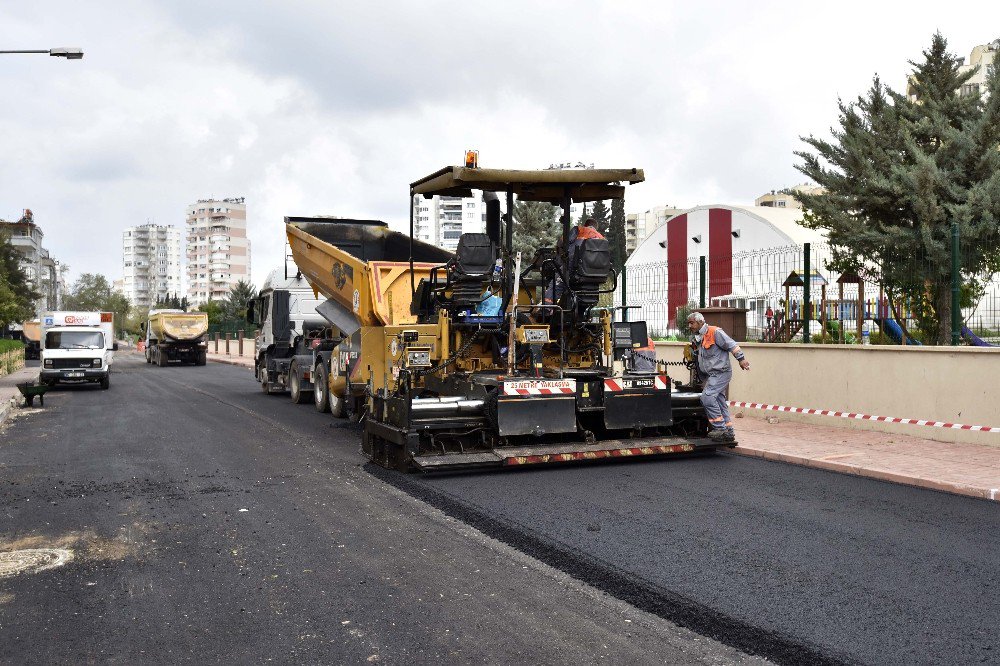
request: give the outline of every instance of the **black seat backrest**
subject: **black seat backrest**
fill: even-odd
[[[600,289],[609,276],[611,268],[610,246],[607,240],[602,238],[588,238],[579,243],[573,254],[569,274],[569,285],[573,295],[573,305],[579,316],[585,317],[590,309],[598,303]]]
[[[494,244],[486,233],[466,233],[461,235],[455,255],[455,272],[463,276],[479,276],[491,273],[496,262],[496,250]]]
[[[570,273],[571,286],[578,286],[594,284],[598,285],[603,284],[610,274],[611,264],[610,246],[608,240],[601,238],[584,239],[576,251]]]
[[[451,301],[460,309],[472,309],[481,300],[481,296],[492,276],[496,260],[496,247],[487,234],[481,233],[466,233],[461,235],[448,281],[451,286]]]

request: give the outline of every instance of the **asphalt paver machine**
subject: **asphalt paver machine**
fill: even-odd
[[[384,223],[326,218],[285,218],[292,255],[307,281],[329,299],[317,309],[333,326],[342,342],[329,378],[329,391],[345,398],[364,422],[362,450],[381,466],[403,470],[452,470],[713,452],[723,444],[710,441],[697,387],[686,380],[674,382],[664,371],[641,372],[632,367],[632,350],[647,346],[645,321],[614,321],[613,309],[597,307],[602,296],[616,289],[607,239],[571,240],[571,203],[623,198],[626,186],[644,181],[642,169],[500,170],[471,165],[446,167],[410,185],[410,235],[390,231]],[[454,254],[414,239],[413,203],[416,197],[484,197],[487,233],[463,233]],[[516,200],[548,202],[562,207],[560,243],[524,258],[512,250],[516,218],[501,212],[501,196],[511,212]]]

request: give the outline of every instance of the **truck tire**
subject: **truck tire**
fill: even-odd
[[[262,390],[265,395],[271,395],[272,393],[271,383],[269,381],[267,372],[266,367],[261,367],[259,370],[258,377]]]
[[[150,351],[147,347],[144,354],[146,363],[148,364],[152,364],[152,360],[151,358]]]
[[[202,351],[197,353],[195,360],[195,364],[199,366],[205,366],[207,362],[207,351]]]
[[[347,414],[346,405],[346,399],[337,395],[332,391],[328,390],[328,394],[329,410],[332,415],[337,418],[345,418]]]
[[[110,386],[110,371],[100,380],[100,388],[103,390],[108,390]]]
[[[314,375],[314,403],[316,410],[322,413],[330,411],[330,405],[328,393],[328,373],[324,363],[320,363],[316,368]]]
[[[290,396],[293,403],[298,404],[304,404],[309,398],[302,389],[301,385],[302,381],[299,375],[297,362],[293,362],[290,367],[289,371],[288,380]]]
[[[158,367],[166,367],[168,359],[166,355],[157,347],[156,359]]]

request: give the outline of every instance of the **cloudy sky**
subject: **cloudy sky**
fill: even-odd
[[[482,167],[537,168],[564,161],[646,169],[647,181],[628,192],[626,207],[630,213],[657,205],[746,204],[765,191],[803,182],[793,155],[802,134],[824,134],[836,119],[836,101],[863,93],[874,75],[902,90],[909,67],[940,29],[957,55],[1000,37],[1000,2],[972,2],[946,9],[938,2],[644,2],[552,1],[384,2],[132,0],[128,2],[6,2],[0,5],[0,50],[80,46],[85,59],[71,62],[42,55],[0,55],[0,219],[15,219],[31,207],[53,255],[71,266],[71,279],[86,271],[121,277],[121,230],[147,221],[183,227],[185,206],[199,198],[246,196],[255,282],[281,262],[284,214],[323,214],[384,219],[402,230],[407,218],[407,183],[446,165],[459,163],[465,148],[478,148]]]

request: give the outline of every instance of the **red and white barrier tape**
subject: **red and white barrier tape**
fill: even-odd
[[[729,401],[729,406],[774,411],[829,416],[861,420],[928,426],[940,428],[987,432],[1000,432],[1000,427],[995,427],[976,425],[969,425],[943,422],[872,415],[806,408],[801,408],[745,402]]]

